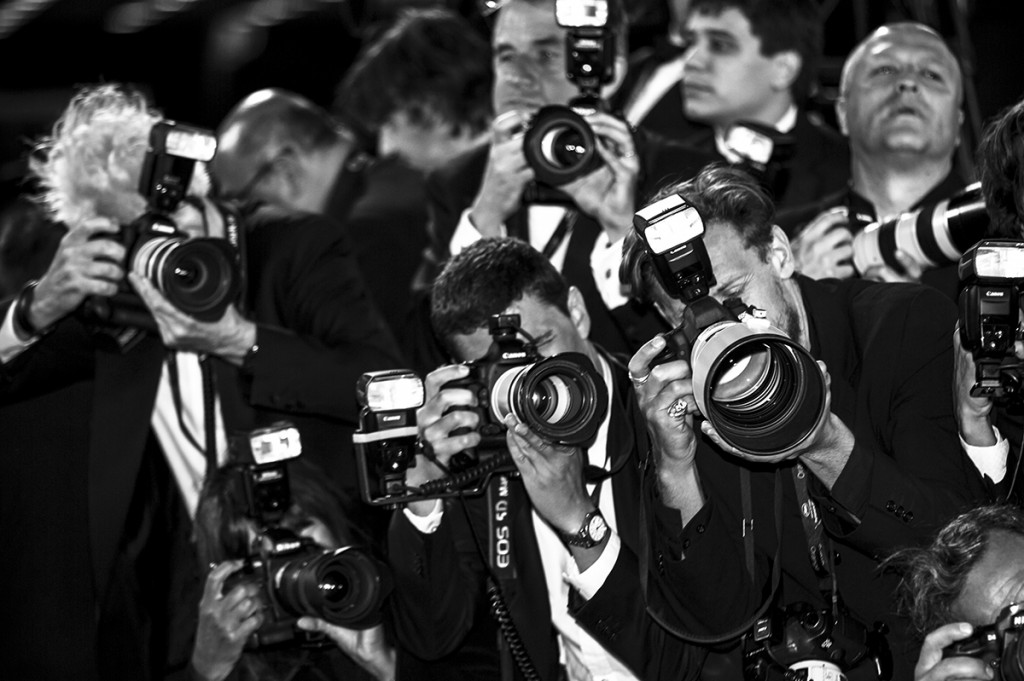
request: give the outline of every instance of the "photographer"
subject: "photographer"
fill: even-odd
[[[225,459],[227,434],[271,423],[286,415],[300,428],[308,456],[321,463],[333,483],[355,489],[354,463],[337,455],[337,443],[349,441],[359,411],[353,394],[337,386],[352,385],[366,366],[392,366],[397,362],[394,342],[367,296],[344,231],[316,216],[245,205],[241,210],[207,199],[205,168],[176,147],[199,142],[208,157],[212,135],[170,123],[139,94],[112,84],[85,87],[76,94],[48,137],[40,143],[32,166],[43,187],[42,200],[68,229],[46,274],[0,305],[0,396],[6,453],[2,461],[2,531],[8,543],[0,564],[0,580],[11,586],[8,672],[17,678],[156,678],[188,662],[179,615],[195,577],[189,537],[191,519],[205,472]],[[225,283],[222,306],[187,315],[169,300],[188,300],[196,281]],[[51,654],[55,622],[61,623],[62,655]],[[124,317],[124,322],[93,313],[104,308]],[[194,253],[172,266],[167,253]]]
[[[494,314],[519,314],[522,334],[535,339],[540,353],[549,358],[579,352],[591,362],[609,395],[608,406],[589,447],[555,445],[537,435],[538,425],[521,423],[510,413],[503,422],[508,429],[491,455],[500,457],[507,448],[520,475],[507,481],[507,524],[510,559],[505,563],[481,554],[476,541],[488,544],[489,495],[413,501],[393,516],[388,553],[396,577],[395,614],[399,641],[417,658],[441,660],[488,630],[485,595],[489,580],[508,603],[497,615],[515,631],[503,631],[503,648],[514,656],[528,658],[528,665],[515,667],[516,678],[525,678],[529,668],[541,679],[697,678],[703,652],[670,637],[647,617],[639,600],[617,602],[597,612],[586,602],[621,553],[632,555],[636,545],[638,482],[631,421],[627,416],[631,397],[622,360],[587,339],[591,321],[579,290],[569,286],[541,254],[518,239],[480,239],[451,260],[433,286],[432,324],[456,360],[482,362],[493,342],[486,326]],[[416,414],[418,432],[433,460],[420,456],[405,474],[411,488],[443,477],[461,452],[476,449],[483,458],[482,419],[474,388],[447,385],[471,374],[467,364],[441,366],[426,377],[426,401]],[[510,659],[504,659],[505,671],[512,671]],[[493,669],[479,678],[496,678]]]
[[[448,258],[480,237],[513,236],[523,239],[545,254],[573,286],[581,290],[593,321],[593,337],[611,351],[631,351],[630,334],[608,311],[624,302],[616,274],[622,241],[637,200],[665,178],[688,178],[712,156],[653,136],[634,135],[627,120],[605,110],[602,98],[615,91],[624,76],[627,62],[625,18],[620,0],[609,0],[607,25],[601,32],[611,35],[604,48],[613,52],[610,66],[595,65],[594,112],[585,115],[585,123],[595,134],[599,166],[555,188],[562,198],[553,197],[552,187],[536,183],[539,167],[576,167],[575,161],[547,160],[544,150],[528,155],[523,149],[537,111],[553,105],[564,109],[582,93],[567,77],[567,41],[573,33],[556,23],[556,0],[511,0],[499,4],[492,36],[495,77],[493,101],[495,115],[489,143],[460,156],[428,177],[430,245],[425,253],[418,284],[425,291]]]
[[[230,580],[242,571],[261,529],[248,505],[245,484],[246,471],[236,463],[223,466],[208,477],[201,493],[196,517],[196,542],[200,564],[210,566],[199,608],[199,620],[190,673],[196,681],[235,679],[261,680],[318,678],[394,680],[395,676],[395,655],[382,623],[362,628],[351,628],[332,624],[311,616],[300,617],[296,626],[306,632],[322,632],[334,645],[312,647],[296,642],[293,646],[281,645],[265,650],[245,651],[245,645],[269,617],[269,607],[257,581]],[[346,546],[368,546],[369,536],[348,518],[356,504],[325,483],[322,469],[300,457],[286,463],[291,505],[275,525],[314,542],[317,549],[336,549]],[[349,594],[353,600],[362,594]]]
[[[729,445],[707,420],[696,426],[696,375],[688,356],[651,364],[666,344],[660,336],[641,347],[628,364],[639,403],[649,423],[655,492],[647,498],[653,521],[650,559],[658,569],[648,594],[649,605],[682,629],[698,635],[722,635],[742,627],[762,605],[773,584],[772,565],[781,568],[775,608],[802,602],[846,612],[868,630],[883,622],[894,659],[896,679],[908,677],[915,652],[905,637],[905,623],[890,614],[893,583],[876,573],[878,561],[891,547],[915,544],[982,495],[981,482],[957,441],[950,397],[953,364],[950,334],[957,312],[939,293],[925,286],[894,286],[862,281],[816,282],[795,274],[788,241],[773,221],[773,205],[749,175],[727,167],[708,167],[693,181],[664,188],[664,196],[676,194],[699,213],[706,231],[703,238],[713,272],[708,295],[720,301],[735,298],[767,312],[767,320],[811,354],[825,373],[822,417],[816,427],[779,456],[759,456]],[[679,324],[686,305],[668,293],[655,275],[655,261],[641,238],[628,237],[622,271],[636,295],[649,299],[669,322]],[[816,385],[813,371],[807,374],[808,386]]]
[[[1009,653],[998,671],[1001,678],[1018,678],[1024,669],[1020,655],[1019,622],[1003,618],[1007,606],[1024,601],[1022,570],[1024,566],[1024,514],[1018,506],[1011,504],[993,504],[976,508],[959,515],[942,528],[928,546],[903,549],[888,558],[883,565],[900,575],[899,606],[910,618],[917,633],[925,639],[915,673],[915,681],[943,681],[947,679],[992,679],[996,660],[1004,650]],[[985,640],[984,629],[997,625],[996,636]]]

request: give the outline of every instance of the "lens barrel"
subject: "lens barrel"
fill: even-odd
[[[605,417],[608,407],[608,392],[603,379],[594,368],[589,358],[581,353],[567,352],[545,358],[534,363],[511,368],[497,377],[491,392],[491,407],[493,415],[500,423],[509,412],[545,440],[554,444],[573,446],[586,444],[592,441]]]
[[[694,395],[700,410],[727,443],[753,456],[774,457],[787,455],[807,440],[817,429],[827,415],[825,378],[820,368],[808,352],[776,328],[756,332],[740,322],[727,321],[714,324],[703,330],[694,341],[690,357]]]
[[[131,268],[135,273],[151,282],[156,289],[179,310],[202,321],[213,321],[221,317],[229,304],[236,298],[239,286],[237,268],[234,261],[234,254],[229,244],[223,240],[211,238],[187,238],[179,235],[171,236],[159,235],[141,241],[130,258]]]
[[[567,106],[547,106],[541,108],[532,119],[524,137],[523,150],[528,163],[534,171],[537,180],[551,186],[560,186],[586,175],[600,166],[602,162],[597,146],[595,134],[583,117]]]

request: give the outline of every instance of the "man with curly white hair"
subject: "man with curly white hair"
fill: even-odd
[[[353,384],[363,371],[396,366],[395,343],[366,292],[346,231],[318,215],[286,212],[257,205],[233,206],[208,198],[209,180],[201,162],[190,172],[153,173],[154,163],[177,162],[150,150],[153,129],[193,130],[166,120],[142,95],[118,84],[82,87],[37,150],[30,165],[42,189],[39,199],[67,230],[46,273],[0,304],[0,533],[6,543],[0,559],[0,580],[6,587],[3,636],[8,678],[149,680],[188,666],[199,582],[190,540],[191,519],[207,467],[226,460],[230,438],[287,419],[299,429],[305,456],[318,460],[335,483],[356,490],[353,459],[337,449],[351,440],[358,413]],[[167,224],[175,227],[184,241],[206,237],[239,266],[239,292],[214,309],[185,307],[162,278],[186,275],[183,269],[133,247],[133,235],[146,220],[168,245]],[[153,195],[179,190],[181,200],[162,208]]]

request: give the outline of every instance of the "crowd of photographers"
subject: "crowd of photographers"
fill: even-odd
[[[212,131],[170,119],[128,84],[83,85],[30,157],[31,194],[18,209],[51,236],[43,253],[0,272],[10,295],[0,300],[0,580],[6,585],[3,676],[18,679],[402,679],[862,681],[1024,678],[1024,523],[1017,484],[1021,435],[1024,257],[1024,102],[990,120],[976,155],[977,179],[957,156],[965,84],[957,59],[936,30],[909,20],[878,27],[852,51],[842,71],[835,131],[807,104],[823,45],[820,9],[813,0],[693,0],[679,16],[680,47],[639,68],[631,56],[624,7],[615,0],[509,0],[486,4],[489,47],[466,18],[440,9],[409,13],[360,53],[330,113],[297,93],[274,88],[251,92]]]

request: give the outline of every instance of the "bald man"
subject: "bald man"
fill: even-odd
[[[799,270],[813,278],[855,276],[852,260],[852,236],[868,222],[892,217],[954,195],[966,184],[954,166],[954,155],[960,141],[963,93],[961,68],[941,36],[923,23],[905,22],[882,25],[855,47],[844,64],[836,113],[841,130],[849,139],[851,154],[851,182],[848,188],[818,203],[780,212],[779,223],[791,236]],[[923,273],[910,267],[905,274],[883,267],[864,275],[885,280],[919,278],[956,298],[956,271],[944,267]]]
[[[404,338],[411,307],[410,283],[426,242],[426,201],[421,174],[396,158],[375,159],[361,151],[353,135],[321,107],[294,92],[273,88],[252,92],[235,105],[218,126],[218,151],[211,165],[211,173],[221,197],[263,202],[293,210],[323,214],[337,221],[350,234],[361,271],[377,306],[397,338]]]

